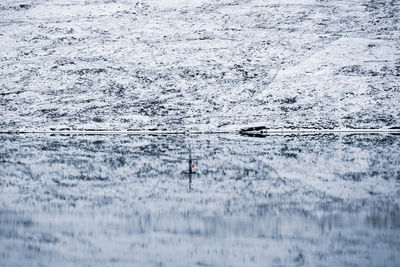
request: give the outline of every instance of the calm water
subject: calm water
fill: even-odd
[[[400,135],[328,135],[247,137],[238,135],[206,135],[190,136],[178,135],[156,136],[124,135],[0,135],[0,266],[75,265],[216,266],[287,266],[308,265],[331,266],[399,266],[400,260]]]

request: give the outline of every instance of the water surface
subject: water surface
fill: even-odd
[[[281,266],[304,265],[335,266],[398,266],[400,262],[400,152],[400,139],[398,135],[380,134],[279,135],[255,138],[230,134],[221,135],[64,135],[26,134],[24,135],[0,135],[0,263],[7,266],[30,265],[78,265],[215,266]],[[188,158],[192,159],[191,172]]]

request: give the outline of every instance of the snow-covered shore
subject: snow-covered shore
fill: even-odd
[[[0,5],[0,79],[1,83],[0,128],[10,130],[33,130],[55,128],[125,130],[129,129],[212,130],[223,128],[236,129],[249,124],[260,124],[268,127],[347,128],[376,128],[399,126],[400,72],[400,36],[398,16],[399,1],[182,1],[50,1],[3,1]]]
[[[328,131],[334,129],[387,129],[400,127],[400,1],[288,0],[143,0],[139,1],[121,0],[1,0],[0,8],[0,266],[367,266],[400,266],[400,137],[398,133],[382,132],[369,133]],[[239,134],[239,130],[251,126],[278,129],[323,129],[322,134],[289,133],[282,135]],[[79,130],[139,130],[142,134],[82,134]],[[192,181],[188,175],[189,147],[194,157]],[[170,134],[177,131],[185,133],[201,132],[206,134]]]

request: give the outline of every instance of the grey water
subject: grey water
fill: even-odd
[[[0,140],[0,266],[109,266],[349,266],[398,266],[400,262],[400,135],[370,134],[280,135],[255,138],[231,134],[209,135],[63,135],[34,134],[13,135],[2,134]]]

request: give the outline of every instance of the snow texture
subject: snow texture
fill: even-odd
[[[269,135],[259,138],[240,135],[238,130],[251,126],[292,129],[393,128],[400,127],[400,2],[396,0],[269,0],[120,0],[1,0],[0,5],[0,221],[0,266],[337,266],[400,266],[400,139],[398,134],[373,134]],[[5,134],[17,131],[50,131],[62,129],[201,131],[209,134],[191,135],[156,135]],[[188,175],[189,149],[194,159],[194,174]],[[237,134],[216,134],[216,132],[236,130]]]
[[[264,125],[270,128],[378,128],[400,126],[400,60],[399,1],[265,1],[161,0],[139,1],[54,0],[18,1],[5,0],[0,3],[0,83],[1,88],[0,123],[2,130],[46,130],[53,128],[126,130],[131,129],[190,130],[213,131],[226,128],[239,129],[245,125]]]

